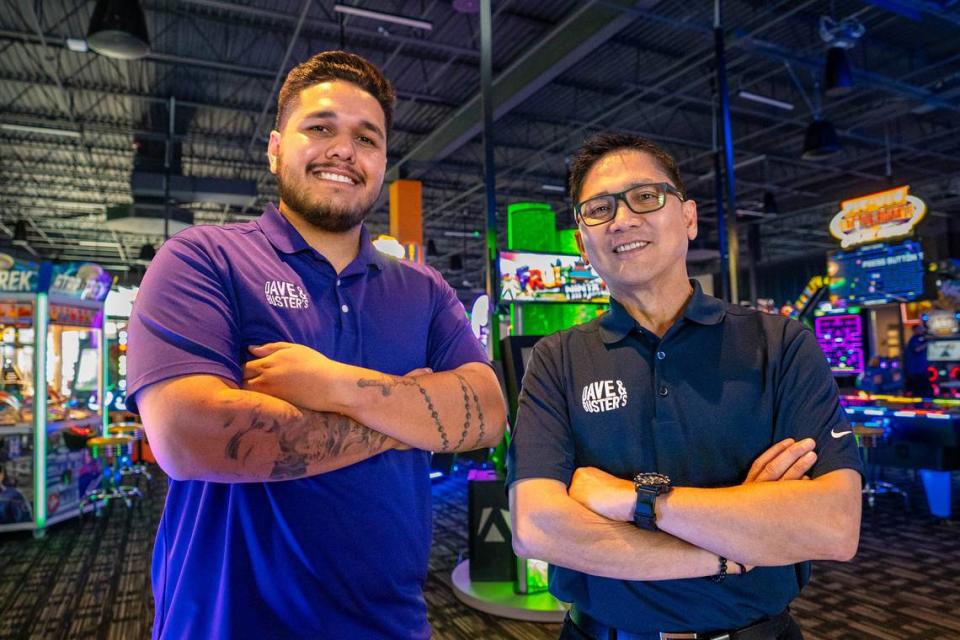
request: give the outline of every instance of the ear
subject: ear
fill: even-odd
[[[683,211],[688,239],[692,241],[698,236],[698,219],[696,202],[692,200],[687,200],[683,202]]]
[[[584,245],[582,236],[580,230],[576,230],[574,235],[580,255],[585,264],[590,264],[590,261],[587,255]]]
[[[272,130],[269,139],[267,153],[270,173],[277,174],[278,168],[278,160],[280,152],[280,146],[281,136],[280,132],[276,130]]]

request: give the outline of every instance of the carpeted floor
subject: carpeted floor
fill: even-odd
[[[115,506],[107,517],[72,521],[52,527],[42,540],[27,534],[7,534],[0,537],[0,639],[147,639],[154,610],[149,581],[149,566],[155,528],[162,506],[165,481],[158,471],[154,478],[151,495],[140,510]],[[902,501],[891,495],[879,498],[875,509],[865,511],[860,551],[853,563],[816,563],[813,581],[792,607],[809,640],[885,640],[960,639],[960,523],[935,523],[928,515],[920,486],[909,474],[894,473],[892,478],[910,490],[911,510],[905,513]],[[450,588],[450,572],[467,550],[466,480],[462,473],[435,485],[435,537],[425,592],[435,639],[442,640],[543,640],[557,637],[559,626],[508,621],[468,609],[457,601]],[[960,477],[954,475],[954,520],[960,519]]]

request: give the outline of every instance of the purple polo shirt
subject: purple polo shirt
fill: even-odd
[[[346,468],[305,479],[271,483],[228,484],[171,480],[154,552],[153,581],[156,608],[153,638],[428,638],[430,633],[422,591],[432,534],[428,452],[392,450]],[[335,360],[394,374],[404,374],[420,366],[446,371],[470,362],[486,362],[486,353],[474,337],[455,293],[434,269],[383,256],[373,246],[364,227],[358,257],[338,275],[325,258],[310,246],[272,204],[257,220],[236,225],[191,227],[165,243],[147,270],[130,321],[129,404],[135,409],[138,392],[151,384],[177,376],[210,373],[239,383],[248,346],[281,340],[306,345]]]

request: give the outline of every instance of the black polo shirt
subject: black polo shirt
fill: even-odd
[[[754,459],[773,444],[785,438],[815,438],[818,459],[810,474],[815,477],[842,468],[862,469],[857,447],[839,403],[836,385],[815,337],[796,321],[732,305],[706,295],[694,281],[694,293],[682,316],[661,339],[637,324],[617,301],[598,319],[546,337],[537,343],[526,370],[508,457],[508,484],[527,478],[550,478],[569,484],[576,467],[593,466],[625,479],[642,470],[668,474],[676,486],[723,487],[742,483]],[[783,610],[809,578],[809,562],[782,567],[760,567],[717,585],[703,578],[665,581],[627,581],[596,577],[560,567],[550,568],[550,591],[561,600],[571,602],[605,624],[638,632],[664,630],[701,631],[737,628]]]

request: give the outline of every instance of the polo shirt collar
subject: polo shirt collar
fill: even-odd
[[[268,203],[263,213],[256,221],[261,231],[276,250],[286,254],[292,254],[313,249],[291,223],[283,215],[273,203]],[[379,269],[384,268],[385,256],[375,248],[371,241],[369,232],[364,223],[361,227],[358,256],[354,261],[344,269],[344,275],[350,275],[350,272],[357,272],[368,266],[375,266]]]
[[[692,280],[693,293],[684,311],[682,318],[702,325],[713,325],[721,322],[725,314],[725,308],[723,302],[711,296],[704,294],[698,281]],[[605,344],[612,344],[624,339],[630,332],[638,326],[635,320],[627,311],[624,306],[615,299],[611,297],[609,310],[602,315],[599,322],[599,330],[601,338]]]

